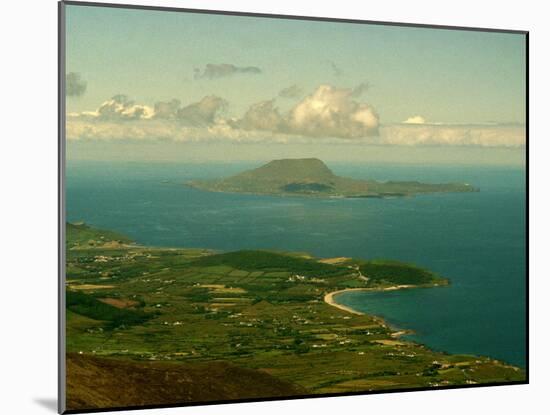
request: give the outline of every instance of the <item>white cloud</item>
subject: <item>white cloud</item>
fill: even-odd
[[[105,120],[128,120],[149,119],[153,117],[154,113],[154,109],[148,106],[136,104],[125,95],[118,94],[101,104],[99,108],[95,111],[87,111],[82,113],[81,115]]]
[[[372,107],[367,104],[358,102],[353,99],[353,90],[338,88],[328,85],[320,85],[313,93],[307,96],[299,102],[286,114],[282,115],[274,104],[274,100],[263,101],[252,105],[240,120],[233,121],[233,126],[247,130],[255,130],[308,137],[351,139],[378,135],[378,116]]]
[[[131,122],[103,121],[99,122],[92,119],[80,117],[68,117],[66,132],[68,140],[126,140],[147,141],[168,140],[177,142],[214,141],[246,142],[253,143],[287,143],[312,144],[316,143],[335,144],[370,144],[392,146],[466,146],[520,148],[525,145],[525,127],[504,125],[484,126],[474,126],[397,125],[379,126],[380,136],[348,139],[328,137],[311,137],[267,130],[236,128],[232,121],[219,120],[215,123],[206,127],[185,125],[179,122],[158,119],[142,120]]]
[[[526,139],[525,125],[500,125],[496,124],[490,125],[456,125],[434,124],[414,124],[401,124],[385,126],[380,130],[380,142],[387,145],[416,146],[471,146],[494,147],[521,147],[525,145]]]
[[[408,118],[404,121],[402,122],[405,124],[424,124],[426,123],[425,119],[421,116],[420,115],[416,115]]]
[[[310,95],[305,98],[292,109],[289,115],[288,125],[291,132],[308,136],[351,138],[374,136],[378,134],[379,117],[369,104],[360,103],[352,99],[353,90],[338,88],[328,85],[321,85]]]
[[[427,123],[424,118],[418,115],[410,117],[403,123],[388,125],[380,125],[377,113],[371,106],[355,99],[353,89],[343,89],[328,85],[322,85],[284,114],[276,107],[274,99],[259,102],[250,106],[242,117],[228,119],[221,116],[228,102],[212,94],[184,107],[178,99],[155,103],[153,107],[136,103],[123,95],[118,95],[106,101],[95,111],[67,114],[67,139],[73,140],[167,140],[179,142],[210,141],[293,143],[327,143],[399,146],[473,146],[519,148],[526,145],[525,125],[498,124],[458,125]]]
[[[191,125],[202,126],[208,125],[214,123],[218,114],[228,103],[221,98],[213,95],[207,96],[182,108],[180,100],[175,99],[165,102],[156,102],[153,107],[147,105],[137,104],[125,95],[119,94],[102,103],[96,111],[84,111],[80,113],[67,113],[68,118],[84,118],[90,121],[102,122],[109,121],[113,122],[124,121],[153,120],[152,119],[174,120]]]

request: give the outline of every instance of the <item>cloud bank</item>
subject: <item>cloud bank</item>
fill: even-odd
[[[466,146],[519,148],[525,145],[525,125],[495,124],[466,125],[409,123],[385,126],[381,133],[381,143],[388,145],[417,146]]]
[[[94,122],[97,124],[101,122],[118,122],[144,120],[152,120],[177,121],[178,123],[193,126],[206,126],[214,123],[219,112],[226,107],[227,102],[223,99],[214,95],[206,96],[199,101],[195,102],[183,107],[178,99],[164,102],[156,102],[153,107],[136,103],[125,95],[119,93],[101,104],[97,110],[93,111],[87,111],[80,113],[68,113],[69,121],[73,123],[75,119],[80,119],[84,122]]]
[[[195,69],[194,78],[197,79],[213,79],[227,77],[237,74],[249,74],[256,75],[262,73],[261,69],[255,66],[239,67],[232,64],[222,63],[224,64],[215,64],[209,63],[202,69]]]
[[[357,96],[366,94],[368,86],[363,84],[355,88],[340,88],[330,85],[321,85],[293,105],[288,111],[282,112],[277,105],[277,99],[264,100],[253,104],[239,117],[227,117],[225,111],[229,104],[223,98],[213,95],[205,96],[201,100],[183,105],[179,99],[155,102],[152,106],[135,102],[124,95],[117,95],[105,101],[95,111],[67,114],[67,139],[72,140],[168,140],[178,142],[202,141],[295,143],[328,143],[400,146],[470,146],[519,148],[525,146],[525,125],[496,124],[462,125],[428,123],[423,117],[416,115],[398,124],[381,124],[376,110]]]

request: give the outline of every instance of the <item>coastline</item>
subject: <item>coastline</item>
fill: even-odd
[[[378,288],[349,288],[335,291],[327,293],[324,297],[324,302],[332,306],[351,313],[358,315],[365,315],[365,313],[355,310],[350,307],[341,304],[337,302],[334,297],[345,292],[360,291],[374,292],[393,291],[403,289],[417,288],[420,286],[412,285],[397,285],[393,286]],[[435,287],[436,285],[432,285]]]
[[[393,338],[400,338],[401,336],[414,334],[414,331],[409,329],[396,327],[391,325],[382,317],[358,311],[350,307],[341,304],[336,301],[334,297],[342,293],[356,291],[377,292],[401,290],[402,289],[420,288],[437,287],[442,285],[440,284],[434,284],[430,285],[397,285],[393,286],[376,288],[377,287],[363,288],[349,288],[330,292],[324,295],[323,299],[326,304],[352,314],[359,315],[367,315],[371,317],[381,325],[391,330],[392,331],[390,335]],[[514,370],[521,369],[523,368],[499,359],[491,358],[494,361],[498,362],[506,367],[514,368]],[[424,345],[415,341],[406,340],[404,341],[409,342]],[[480,357],[480,355],[474,355]]]
[[[352,314],[359,315],[367,315],[366,313],[358,311],[352,308],[339,303],[335,300],[335,296],[347,292],[357,291],[376,292],[392,291],[404,289],[418,288],[427,286],[407,285],[396,285],[394,286],[384,287],[376,288],[378,287],[362,288],[349,288],[330,292],[324,295],[323,299],[326,304]],[[405,328],[394,327],[381,317],[369,314],[369,316],[378,322],[382,326],[392,330],[391,337],[397,338],[404,335],[413,334],[413,331]],[[429,287],[436,287],[440,284],[435,284],[433,285],[429,285]]]

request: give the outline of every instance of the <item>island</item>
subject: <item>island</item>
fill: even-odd
[[[258,168],[246,171],[230,177],[212,180],[195,180],[186,182],[188,186],[206,191],[240,193],[267,195],[326,197],[341,198],[377,198],[397,196],[412,196],[417,194],[449,192],[476,192],[480,190],[468,183],[454,183],[432,184],[415,181],[389,181],[383,182],[372,180],[361,180],[337,176],[322,161],[315,158],[305,158],[303,159],[288,159],[274,160]]]
[[[428,270],[413,265],[390,260],[369,260],[344,257],[319,258],[303,253],[251,250],[220,252],[197,248],[161,248],[138,245],[126,236],[92,227],[84,223],[66,224],[66,301],[67,403],[69,410],[85,410],[109,407],[159,405],[403,389],[525,381],[525,371],[489,357],[448,354],[402,338],[403,331],[394,329],[382,319],[339,306],[333,295],[343,290],[445,289],[448,280]]]

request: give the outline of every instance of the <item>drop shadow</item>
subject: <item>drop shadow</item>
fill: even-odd
[[[57,413],[58,408],[57,405],[57,399],[53,398],[36,398],[35,397],[34,402],[43,407],[55,413]]]

